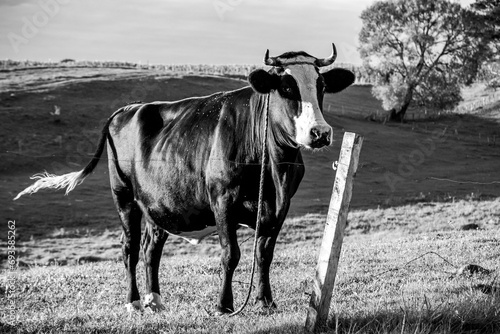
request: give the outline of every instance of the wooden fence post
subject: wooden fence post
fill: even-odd
[[[357,169],[358,161],[363,139],[364,138],[354,133],[346,132],[344,135],[340,156],[338,162],[336,175],[321,246],[314,281],[314,286],[309,305],[305,327],[306,332],[315,332],[326,324],[340,255],[352,191],[352,181]]]

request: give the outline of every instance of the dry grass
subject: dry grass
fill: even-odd
[[[351,212],[335,290],[327,332],[352,333],[460,333],[472,329],[485,333],[497,333],[500,329],[499,270],[500,246],[499,213],[500,199],[482,202],[466,201],[357,211]],[[213,312],[220,280],[217,239],[211,238],[199,248],[176,239],[167,242],[160,272],[160,283],[167,306],[166,312],[128,317],[124,308],[125,290],[125,271],[121,262],[116,260],[79,265],[35,267],[10,274],[14,279],[16,311],[15,327],[4,326],[4,330],[45,333],[69,331],[91,333],[97,332],[186,333],[296,333],[302,331],[325,216],[316,214],[288,220],[280,237],[271,276],[279,309],[271,313],[250,307],[240,317],[232,318],[215,316]],[[60,250],[66,246],[66,258],[77,249],[89,248],[88,254],[99,255],[97,249],[117,244],[115,232],[90,238],[60,231],[42,244],[49,250]],[[236,304],[242,303],[250,270],[250,241],[242,245],[243,257],[234,281]],[[493,271],[490,275],[458,275],[456,270],[467,264],[476,264]],[[481,226],[481,230],[465,231],[448,224],[449,218],[459,219],[464,218]],[[142,261],[139,267],[140,289],[144,289]],[[242,230],[240,241],[251,235],[251,230]],[[371,230],[359,229],[363,224],[372,224]],[[407,224],[395,222],[403,216]],[[6,297],[4,292],[1,297],[3,303]],[[71,246],[66,240],[74,241]]]
[[[381,232],[410,233],[441,232],[456,231],[460,230],[463,225],[477,223],[480,229],[491,230],[500,230],[500,198],[490,201],[464,200],[455,202],[441,203],[426,202],[403,206],[384,209],[372,209],[353,212],[349,217],[349,228],[354,233],[372,233]]]

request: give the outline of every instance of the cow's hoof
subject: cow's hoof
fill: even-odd
[[[264,310],[273,310],[277,309],[277,306],[275,302],[273,301],[269,301],[266,299],[260,300],[262,299],[258,299],[257,301],[256,299],[256,306],[261,309]]]
[[[223,315],[230,314],[234,312],[234,307],[227,307],[217,306],[216,309],[216,315],[222,316]]]
[[[140,301],[141,300],[137,300],[127,304],[125,306],[129,314],[132,314],[138,312],[142,313],[144,310]]]
[[[153,312],[158,312],[164,310],[165,310],[165,306],[163,305],[161,296],[158,294],[153,292],[149,294],[144,298],[144,307],[149,310]]]

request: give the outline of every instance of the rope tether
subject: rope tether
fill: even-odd
[[[253,258],[251,275],[249,288],[246,299],[243,305],[235,311],[228,316],[233,316],[237,315],[243,311],[249,301],[252,289],[256,263],[256,258],[258,239],[260,228],[260,224],[262,213],[264,182],[265,167],[267,162],[267,137],[268,125],[269,103],[269,93],[266,98],[266,104],[264,118],[264,135],[262,141],[262,149],[261,166],[259,188],[259,192],[257,214],[257,218],[255,232],[255,236],[253,248]]]

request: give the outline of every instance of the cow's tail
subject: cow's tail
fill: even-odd
[[[26,194],[32,194],[37,192],[42,189],[62,189],[66,188],[66,195],[78,185],[82,183],[87,176],[92,173],[92,172],[97,165],[99,161],[105,146],[109,133],[108,129],[111,122],[116,115],[124,109],[120,109],[108,118],[108,119],[102,130],[98,145],[93,157],[89,163],[81,170],[77,172],[73,172],[58,176],[47,172],[37,173],[30,178],[37,181],[19,193],[14,199],[15,200]]]

